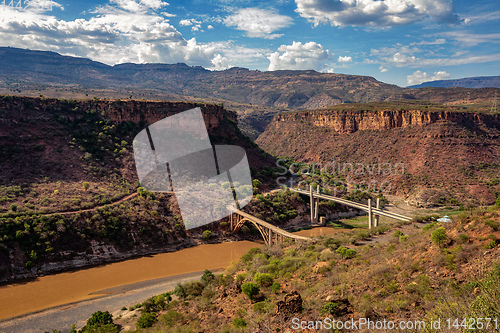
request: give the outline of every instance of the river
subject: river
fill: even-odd
[[[5,319],[65,304],[89,299],[108,294],[110,289],[120,286],[161,278],[202,271],[206,269],[213,270],[227,267],[231,262],[236,261],[252,247],[259,247],[263,244],[249,241],[239,241],[214,244],[206,244],[184,249],[174,252],[164,253],[87,268],[40,277],[29,281],[14,283],[0,287],[0,319]],[[312,237],[336,233],[339,229],[323,227],[294,232],[298,235]]]

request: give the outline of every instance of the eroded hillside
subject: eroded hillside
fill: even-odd
[[[344,105],[324,110],[293,112],[277,115],[256,142],[264,149],[275,155],[289,157],[297,161],[325,164],[335,162],[335,171],[345,179],[349,179],[358,184],[362,181],[378,180],[390,182],[392,192],[406,196],[411,204],[418,206],[430,206],[436,204],[458,205],[473,201],[477,203],[492,203],[498,195],[500,172],[500,114],[486,114],[460,107],[449,107],[426,102],[407,102],[374,103],[354,105]]]

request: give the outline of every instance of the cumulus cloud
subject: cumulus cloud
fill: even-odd
[[[176,28],[170,24],[163,14],[155,11],[169,4],[158,0],[111,0],[108,4],[96,8],[89,19],[82,18],[70,21],[59,19],[51,15],[51,12],[23,11],[10,8],[0,11],[0,45],[42,50],[50,50],[65,54],[86,57],[109,64],[128,62],[144,63],[151,62],[163,62],[167,63],[184,62],[192,65],[213,66],[212,60],[218,53],[214,45],[198,43],[195,39],[186,40]],[[191,23],[195,28],[200,22],[191,19]]]
[[[286,69],[301,70],[308,69],[321,70],[326,64],[331,57],[329,51],[324,49],[322,45],[315,42],[309,42],[304,44],[294,41],[292,45],[281,45],[278,49],[278,51],[271,54],[268,58],[270,62],[268,69],[272,71]]]
[[[379,69],[381,73],[387,72],[389,70],[383,66],[380,66]]]
[[[273,32],[280,29],[288,26],[292,24],[292,19],[287,16],[275,13],[274,11],[256,8],[244,8],[238,10],[233,14],[226,17],[222,21],[227,27],[234,27],[239,30],[246,31],[248,37],[254,37],[272,39],[282,36],[282,34],[273,34]]]
[[[438,22],[455,23],[459,22],[458,17],[454,12],[452,0],[295,0],[297,7],[296,11],[303,17],[317,25],[321,23],[330,24],[336,26],[396,26],[408,24],[428,18]]]
[[[339,56],[338,58],[338,62],[343,63],[353,62],[352,61],[352,57],[348,56]]]
[[[425,72],[420,71],[422,70],[417,70],[412,74],[407,76],[407,81],[408,85],[417,85],[426,82],[431,81],[442,80],[446,79],[450,77],[450,74],[445,71],[440,71],[434,72],[434,76],[430,76]]]

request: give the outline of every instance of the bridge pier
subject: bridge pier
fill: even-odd
[[[374,227],[378,227],[379,225],[379,221],[380,215],[376,214],[374,220]],[[376,201],[376,208],[379,209],[380,209],[380,198],[377,198]]]
[[[313,188],[311,184],[309,189],[310,201],[310,221],[311,225],[314,224],[314,212],[315,200],[313,196]]]
[[[371,229],[372,229],[373,225],[373,216],[372,212],[371,199],[368,199],[368,228]]]

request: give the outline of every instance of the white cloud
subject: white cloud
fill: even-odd
[[[396,26],[408,24],[428,18],[438,22],[454,23],[458,22],[458,18],[453,9],[453,5],[451,0],[295,0],[297,7],[296,11],[303,17],[317,25],[321,23],[329,23],[335,26]]]
[[[451,31],[449,32],[440,33],[440,35],[445,36],[449,38],[457,41],[467,46],[474,46],[481,43],[500,43],[500,33],[496,33],[482,34],[472,33],[465,31]]]
[[[208,25],[207,28],[210,30],[215,28],[211,25]]]
[[[387,72],[389,70],[383,66],[380,66],[379,69],[381,73]]]
[[[350,56],[339,56],[338,58],[338,62],[343,63],[352,62],[352,57]]]
[[[192,65],[213,66],[212,59],[218,54],[214,45],[198,43],[195,39],[186,40],[176,28],[170,24],[164,16],[155,12],[156,8],[167,6],[166,2],[154,0],[111,0],[108,4],[99,7],[94,10],[91,17],[87,19],[82,18],[70,21],[62,20],[50,15],[51,12],[21,11],[7,7],[0,11],[0,45],[42,50],[49,50],[65,54],[86,57],[109,64],[128,62],[146,63],[151,62],[162,62],[167,63],[184,62]],[[199,21],[191,20],[191,24],[199,24]]]
[[[324,50],[322,45],[315,42],[309,42],[304,44],[294,41],[292,45],[281,45],[278,49],[278,51],[271,54],[268,58],[270,62],[268,69],[272,71],[286,69],[300,70],[309,69],[320,70],[325,67],[326,63],[330,58],[330,54],[328,50]]]
[[[416,85],[420,84],[424,82],[440,80],[442,80],[446,79],[450,77],[450,74],[445,71],[440,71],[436,72],[435,71],[433,76],[429,76],[426,72],[422,72],[421,70],[417,70],[412,74],[407,76],[407,81],[408,85]]]
[[[190,21],[192,20],[184,19],[180,21],[179,24],[179,25],[184,26],[190,26],[194,24]]]
[[[274,11],[256,8],[245,8],[238,10],[233,14],[226,17],[222,21],[227,27],[234,27],[239,30],[246,31],[248,37],[254,37],[271,39],[282,36],[281,34],[273,34],[273,32],[280,29],[288,26],[292,24],[292,19],[287,16],[277,14]]]

